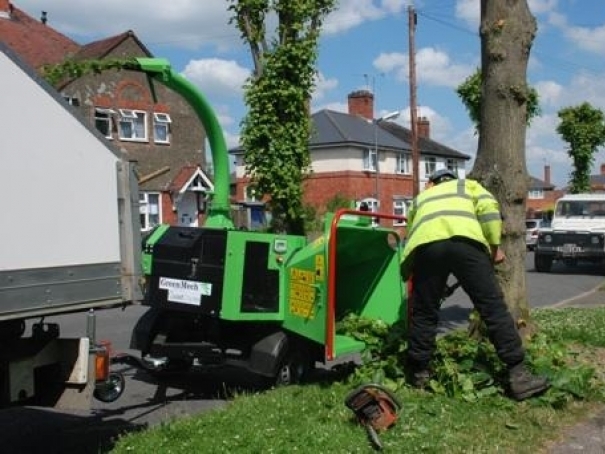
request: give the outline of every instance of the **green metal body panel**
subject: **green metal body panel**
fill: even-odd
[[[327,283],[328,279],[326,237],[323,235],[296,254],[288,264],[285,275],[286,283],[283,297],[285,309],[284,314],[284,328],[317,342],[323,344],[326,338],[327,306]]]
[[[287,282],[287,265],[306,244],[306,237],[291,235],[280,235],[241,231],[229,231],[227,243],[227,255],[225,259],[225,276],[223,290],[223,298],[220,318],[225,320],[254,321],[284,321],[284,306],[281,296],[285,294],[284,290]],[[267,261],[265,265],[268,270],[276,270],[279,274],[279,296],[278,307],[276,311],[260,312],[246,312],[242,310],[242,305],[245,298],[244,284],[246,251],[248,243],[265,243],[270,247]],[[266,301],[257,301],[253,302],[261,307]]]

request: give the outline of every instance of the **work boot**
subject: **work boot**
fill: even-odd
[[[418,361],[407,356],[404,361],[404,369],[406,380],[413,388],[423,389],[427,387],[432,375],[427,361]]]
[[[509,377],[510,391],[513,398],[518,401],[524,400],[530,397],[534,396],[547,390],[550,386],[546,378],[532,374],[524,363],[521,363],[509,369]]]
[[[431,374],[429,369],[421,369],[423,370],[413,371],[411,375],[411,384],[414,388],[423,389],[427,389],[431,378]]]

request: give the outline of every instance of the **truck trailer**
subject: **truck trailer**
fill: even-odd
[[[0,185],[3,195],[0,229],[0,406],[31,404],[68,408],[89,408],[93,393],[105,400],[117,396],[110,380],[117,378],[108,371],[107,349],[94,340],[94,310],[132,304],[141,300],[141,248],[138,189],[134,163],[129,161],[91,126],[49,85],[0,42],[0,97],[3,107],[0,111],[1,150]],[[81,338],[63,338],[59,323],[45,323],[45,317],[80,312],[90,334]]]

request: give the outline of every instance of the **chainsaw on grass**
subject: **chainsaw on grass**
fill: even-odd
[[[382,450],[382,444],[377,433],[389,428],[396,423],[401,405],[397,399],[388,389],[376,384],[367,384],[359,387],[350,392],[345,399],[345,405],[354,412],[360,424],[365,428],[369,438],[374,448],[378,450]]]

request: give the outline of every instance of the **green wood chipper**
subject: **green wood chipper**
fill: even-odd
[[[236,366],[242,368],[275,384],[295,382],[302,379],[317,362],[326,363],[343,356],[362,351],[365,343],[338,332],[337,323],[350,314],[382,320],[389,324],[407,318],[406,291],[399,272],[401,241],[395,230],[373,225],[371,217],[395,219],[392,215],[351,210],[341,210],[327,215],[323,234],[312,242],[301,236],[237,230],[230,216],[228,155],[222,131],[211,107],[196,87],[171,69],[167,61],[160,59],[137,59],[141,71],[179,93],[191,104],[206,129],[215,167],[214,192],[206,195],[209,207],[207,219],[203,228],[160,225],[146,239],[143,246],[143,261],[146,291],[144,303],[150,307],[136,324],[130,346],[139,351],[148,363],[174,367]]]

